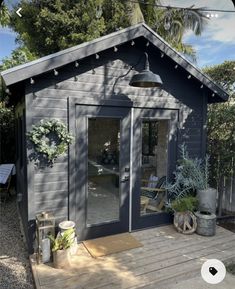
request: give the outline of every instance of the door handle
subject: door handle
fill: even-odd
[[[122,178],[121,182],[125,182],[129,181],[129,176],[126,176]]]

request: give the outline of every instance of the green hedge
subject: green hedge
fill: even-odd
[[[0,105],[0,163],[14,163],[15,161],[15,131],[15,122],[13,108],[6,108],[1,102]]]

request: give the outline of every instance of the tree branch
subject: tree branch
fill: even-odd
[[[0,0],[0,11],[3,5],[4,0]]]

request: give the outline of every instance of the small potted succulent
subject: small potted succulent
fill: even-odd
[[[171,209],[173,210],[174,214],[174,225],[178,232],[185,234],[191,234],[195,232],[197,226],[196,217],[195,217],[193,212],[197,209],[198,201],[196,197],[190,196],[184,196],[186,197],[179,198],[174,200],[171,204]]]
[[[50,235],[49,238],[51,241],[53,256],[53,263],[55,268],[67,268],[70,266],[71,262],[71,254],[70,249],[74,242],[74,238],[73,237],[75,232],[74,228],[72,228],[65,230],[62,234],[60,233],[59,232],[56,238]]]

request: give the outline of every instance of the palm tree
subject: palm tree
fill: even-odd
[[[139,2],[137,2],[127,1],[126,6],[127,13],[129,20],[130,25],[134,25],[139,23],[144,22],[144,17],[142,12],[141,9]]]
[[[189,56],[195,61],[195,52],[191,45],[183,43],[183,36],[186,31],[190,29],[197,35],[200,35],[204,28],[208,20],[199,10],[194,8],[194,6],[188,7],[188,9],[178,9],[168,8],[168,9],[157,7],[155,3],[161,4],[161,2],[153,0],[148,0],[146,5],[143,1],[136,1],[128,0],[128,12],[130,24],[136,24],[141,22],[145,22],[162,37],[168,42],[175,48],[179,51]]]

